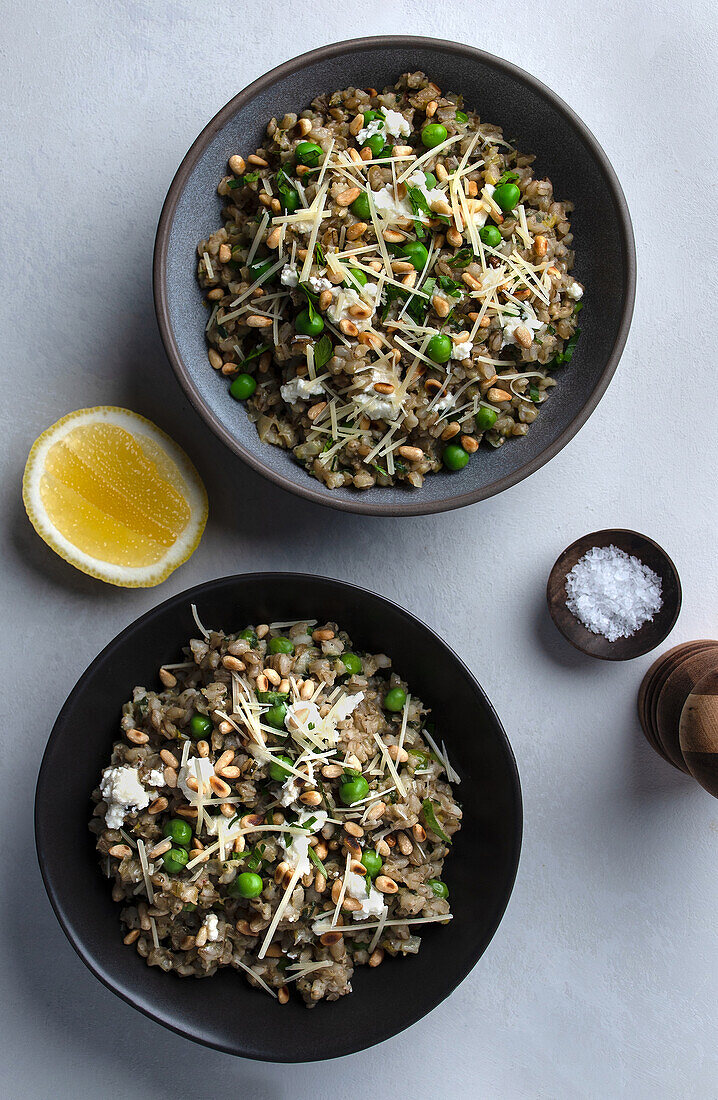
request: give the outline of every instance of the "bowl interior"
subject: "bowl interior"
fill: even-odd
[[[160,221],[155,258],[155,294],[160,326],[167,351],[189,397],[221,438],[261,473],[315,500],[349,510],[373,513],[415,514],[452,508],[497,493],[537,469],[566,443],[595,407],[614,370],[628,331],[634,295],[634,249],[629,217],[621,191],[605,155],[581,121],[543,85],[507,62],[469,47],[429,39],[390,38],[336,44],[287,63],[250,86],[217,115],[190,150],[173,183]],[[537,174],[551,177],[557,197],[574,201],[573,228],[577,246],[576,276],[587,288],[581,320],[582,333],[572,363],[555,371],[559,384],[529,434],[494,451],[482,449],[462,473],[431,475],[420,489],[374,488],[365,494],[349,489],[329,490],[314,479],[283,450],[261,443],[242,405],[228,397],[226,381],[209,368],[204,333],[207,315],[195,275],[197,242],[219,227],[221,202],[215,188],[233,152],[250,153],[261,142],[268,119],[305,108],[316,95],[353,85],[381,87],[393,83],[402,72],[423,69],[444,89],[460,92],[484,120],[499,124],[522,152],[535,153]]]
[[[651,651],[667,637],[676,622],[682,602],[681,584],[675,565],[665,551],[653,540],[637,532],[623,529],[607,529],[582,536],[560,555],[551,572],[547,587],[547,596],[550,612],[557,627],[569,642],[584,653],[605,660],[629,660]],[[620,638],[613,642],[588,630],[566,607],[566,576],[582,556],[593,547],[607,547],[612,544],[629,555],[637,558],[660,577],[662,584],[662,606],[654,617],[628,638]]]
[[[437,1005],[471,970],[494,934],[508,900],[517,868],[522,822],[519,781],[511,749],[496,714],[476,681],[446,644],[411,615],[384,599],[338,581],[292,574],[257,574],[219,579],[174,597],[127,628],[97,657],[71,693],[54,727],[41,767],[36,796],[36,840],[43,877],[58,918],[78,954],[101,980],[135,1007],[181,1034],[228,1052],[271,1061],[317,1060],[354,1052],[397,1033]],[[87,823],[91,812],[90,795],[107,760],[119,727],[120,708],[137,684],[155,684],[159,664],[176,659],[180,646],[197,633],[190,609],[193,601],[204,624],[233,629],[239,624],[309,617],[338,620],[360,646],[389,655],[437,716],[437,728],[463,781],[457,791],[465,816],[446,870],[455,920],[447,927],[429,926],[418,957],[386,960],[378,970],[357,969],[351,995],[309,1011],[294,997],[283,1008],[260,991],[251,989],[242,975],[227,970],[208,980],[183,980],[150,967],[122,943],[118,906],[111,900],[109,883],[100,873]]]

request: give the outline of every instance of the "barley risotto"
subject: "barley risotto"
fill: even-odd
[[[483,442],[493,449],[526,434],[555,382],[552,371],[572,360],[583,288],[570,274],[574,261],[570,202],[555,200],[550,179],[533,177],[533,156],[519,152],[496,125],[485,123],[455,93],[443,92],[419,71],[384,90],[350,88],[317,97],[305,112],[269,121],[263,146],[246,158],[237,151],[229,160],[230,173],[219,182],[224,226],[199,243],[198,277],[209,311],[207,331],[209,363],[229,380],[230,397],[244,402],[262,441],[291,450],[298,462],[327,486],[421,485],[427,472],[463,470]]]
[[[193,606],[200,636],[190,640],[181,662],[159,668],[160,691],[137,687],[122,711],[121,734],[93,797],[96,804],[89,828],[96,835],[102,870],[113,882],[113,898],[120,903],[125,939],[149,964],[183,976],[208,977],[224,966],[242,970],[250,983],[286,1004],[292,986],[308,1006],[348,994],[356,965],[379,966],[384,957],[418,953],[423,924],[450,922],[449,887],[443,879],[443,864],[463,815],[450,786],[460,782],[426,708],[393,670],[388,656],[359,652],[337,624],[308,621],[254,625],[230,635],[203,627]]]

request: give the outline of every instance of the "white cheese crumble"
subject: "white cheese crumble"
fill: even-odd
[[[353,395],[353,403],[372,420],[382,419],[389,421],[395,421],[401,413],[401,406],[395,406],[387,396],[376,393],[361,393]]]
[[[394,221],[412,216],[411,205],[407,199],[397,200],[393,189],[389,184],[379,190],[372,192],[372,197],[377,214],[389,221]]]
[[[333,290],[333,285],[328,278],[316,276],[310,276],[308,282],[311,289],[317,293],[320,293],[324,290]]]
[[[542,323],[534,316],[524,313],[518,316],[505,314],[501,316],[502,332],[502,346],[517,344],[516,335],[516,329],[521,326],[526,327],[533,335],[544,327]]]
[[[384,131],[385,123],[383,119],[372,119],[366,126],[359,130],[356,137],[359,145],[365,145],[370,138],[376,134]]]
[[[100,789],[102,797],[107,804],[105,821],[108,828],[117,829],[121,827],[128,812],[132,810],[142,810],[150,804],[150,795],[139,779],[138,769],[128,766],[116,766],[104,769]]]
[[[427,189],[425,174],[421,171],[417,170],[408,177],[407,183],[412,187],[419,189],[429,205],[434,201],[439,200],[446,201],[446,194],[439,188]]]
[[[279,799],[280,804],[284,807],[288,807],[296,802],[301,792],[298,778],[294,776],[290,776],[284,783],[282,787],[282,792]]]
[[[343,697],[335,704],[332,716],[338,721],[346,720],[360,704],[364,698],[364,693],[360,691],[353,695],[347,695]]]
[[[335,298],[327,310],[327,316],[332,323],[339,325],[342,320],[348,320],[353,322],[359,331],[364,331],[370,328],[373,315],[376,307],[374,302],[367,301],[367,297],[373,298],[376,293],[376,284],[366,284],[363,288],[364,297],[354,289],[339,288]],[[372,311],[369,317],[364,318],[352,316],[349,310],[356,305],[369,306]]]
[[[158,769],[150,771],[146,781],[149,786],[156,788],[164,785],[164,774],[162,770]]]
[[[296,377],[280,387],[280,392],[283,400],[289,405],[301,400],[306,400],[311,397],[319,395],[323,392],[323,381],[316,379]]]
[[[577,301],[583,297],[584,289],[579,283],[574,280],[574,281],[567,286],[566,291],[569,297]]]
[[[299,877],[312,871],[312,864],[308,858],[309,839],[323,828],[328,816],[326,811],[320,810],[301,811],[296,824],[302,825],[313,819],[313,823],[307,830],[305,835],[291,835],[291,843],[287,844],[286,834],[280,834],[279,841],[281,846],[285,848],[285,860],[294,869],[299,868]]]
[[[408,137],[411,133],[411,126],[404,116],[400,112],[384,107],[381,108],[384,118],[386,133],[395,137]]]
[[[465,360],[471,357],[472,343],[469,339],[468,340],[453,344],[451,352],[451,359],[460,360]]]
[[[282,269],[280,276],[280,280],[282,285],[292,288],[296,287],[298,285],[299,277],[297,267],[288,263]]]
[[[207,942],[216,942],[219,938],[218,919],[215,913],[208,913],[203,924],[207,931]]]
[[[485,224],[489,215],[489,211],[484,204],[473,213],[473,224],[479,227],[483,227]],[[485,184],[485,191],[492,196],[495,189],[495,186],[491,184]]]
[[[190,777],[196,779],[199,786],[198,773],[201,780],[202,786],[206,785],[211,777],[214,773],[214,766],[209,759],[201,757],[195,757],[188,762],[187,766],[181,769],[178,776],[178,786],[188,800],[191,800],[196,797],[197,792],[192,790],[187,784],[187,781]]]
[[[353,912],[353,920],[361,920],[381,916],[385,907],[383,895],[372,885],[367,896],[366,887],[366,878],[350,870],[346,876],[347,886],[347,894],[362,903],[361,909]]]
[[[454,394],[450,393],[446,393],[434,403],[431,410],[441,414],[455,405],[456,398]]]

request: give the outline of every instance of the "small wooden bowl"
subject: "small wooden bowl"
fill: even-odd
[[[554,623],[569,643],[585,654],[604,660],[620,661],[633,659],[649,652],[664,641],[674,626],[679,614],[682,600],[681,584],[675,565],[663,549],[653,540],[637,532],[623,529],[607,529],[582,536],[563,551],[552,568],[547,585],[547,603]],[[660,577],[662,584],[662,607],[654,618],[628,638],[620,638],[613,642],[588,630],[567,608],[566,577],[581,557],[593,547],[607,547],[611,544],[629,555],[637,558]]]

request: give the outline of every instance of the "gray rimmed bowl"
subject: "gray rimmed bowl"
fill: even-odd
[[[160,216],[154,255],[154,296],[160,331],[169,359],[188,398],[216,435],[251,467],[285,489],[321,504],[356,513],[399,516],[439,512],[470,504],[500,492],[534,472],[561,450],[594,411],[616,368],[628,334],[635,295],[635,249],[628,207],[614,171],[595,137],[569,107],[540,81],[505,60],[462,44],[421,37],[383,36],[331,44],[286,62],[248,86],[220,110],[195,141],[176,173]],[[261,442],[242,405],[228,397],[226,381],[209,368],[204,333],[207,318],[196,276],[196,244],[220,225],[221,202],[216,189],[232,152],[248,153],[260,145],[269,118],[304,109],[316,95],[353,85],[381,87],[393,83],[402,72],[422,69],[446,89],[461,93],[483,119],[501,125],[522,151],[536,154],[536,171],[551,178],[556,194],[575,203],[576,276],[586,287],[581,338],[571,363],[556,372],[559,383],[526,437],[508,442],[496,451],[482,448],[462,472],[430,474],[421,488],[329,489],[312,477],[285,451]]]

